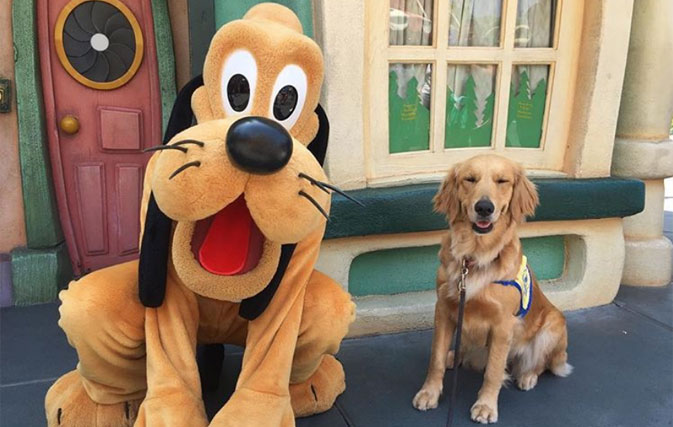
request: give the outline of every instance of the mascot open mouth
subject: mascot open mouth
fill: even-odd
[[[252,270],[258,265],[263,253],[265,238],[253,220],[243,195],[240,195],[237,199],[215,214],[209,217],[196,222],[191,242],[191,249],[195,258],[204,269],[213,274],[228,276],[243,274]]]

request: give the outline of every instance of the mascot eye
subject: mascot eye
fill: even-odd
[[[296,122],[301,114],[306,99],[307,85],[307,78],[303,69],[296,65],[287,65],[279,74],[274,84],[269,112],[282,126],[289,130]]]
[[[257,78],[257,65],[255,59],[249,51],[245,50],[236,50],[229,55],[223,67],[221,79],[222,99],[224,110],[227,116],[239,115],[247,113],[251,110]]]
[[[297,104],[298,95],[296,90],[292,85],[287,85],[280,90],[276,96],[273,107],[273,113],[275,118],[280,121],[287,119],[293,112]]]
[[[236,74],[231,77],[227,86],[227,95],[229,103],[234,111],[239,112],[245,110],[250,98],[250,86],[248,80],[241,74]]]

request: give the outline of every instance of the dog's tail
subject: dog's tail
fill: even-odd
[[[552,357],[549,364],[551,372],[555,375],[561,377],[566,377],[571,374],[573,370],[573,366],[567,363],[567,353],[564,348],[564,350],[560,351]]]
[[[560,377],[566,377],[571,374],[573,370],[573,366],[566,362],[565,362],[558,365],[552,365],[551,369],[550,369],[553,374]]]

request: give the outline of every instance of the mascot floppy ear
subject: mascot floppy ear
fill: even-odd
[[[150,194],[145,221],[140,253],[138,282],[139,286],[139,297],[143,305],[147,307],[159,307],[164,300],[172,224],[172,220],[159,209],[153,194]],[[192,125],[193,115],[190,103],[192,93],[204,83],[201,75],[190,81],[179,93],[173,107],[162,144],[167,144],[176,134]]]
[[[148,204],[140,253],[138,282],[139,280],[139,298],[145,307],[159,307],[164,301],[171,234],[173,221],[161,211],[153,195],[151,193]],[[278,268],[268,285],[258,294],[242,301],[239,314],[250,321],[259,316],[269,304],[281,281],[295,248],[295,244],[287,244],[282,246]],[[194,117],[191,102],[192,95],[198,88],[203,86],[203,76],[198,76],[193,79],[180,91],[174,104],[162,144],[167,143],[178,133],[193,125]],[[329,134],[329,123],[326,115],[321,106],[317,105],[315,112],[318,117],[319,127],[316,136],[307,147],[322,166],[325,159]]]

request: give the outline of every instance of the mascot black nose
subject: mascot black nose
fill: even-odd
[[[268,174],[279,170],[285,166],[291,158],[293,147],[292,139],[286,129],[277,122],[263,117],[252,116],[242,118],[233,123],[229,129],[226,138],[226,146],[228,155],[235,165],[245,171],[256,174]]]

